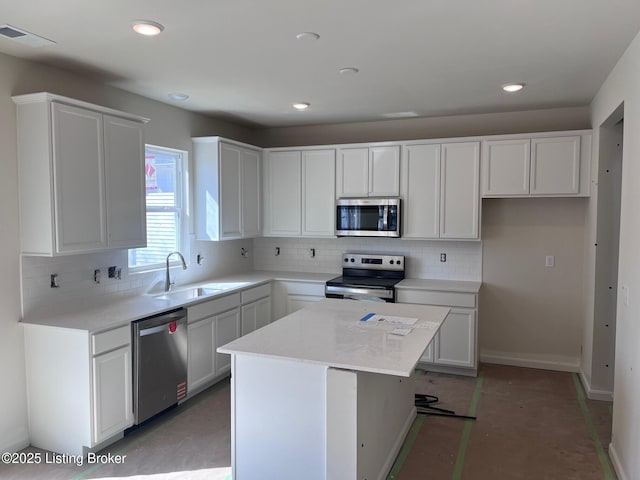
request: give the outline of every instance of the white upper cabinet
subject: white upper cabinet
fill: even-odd
[[[266,155],[264,181],[265,188],[264,215],[265,220],[264,231],[265,236],[295,236],[326,237],[335,235],[335,150],[331,149],[322,150],[311,149],[307,150],[268,151]]]
[[[394,197],[399,195],[400,166],[400,146],[375,146],[373,147],[351,148],[342,148],[338,150],[338,157],[336,171],[336,197],[365,197],[369,196],[388,197]]]
[[[440,221],[440,238],[463,239],[479,239],[479,213],[480,205],[479,182],[480,160],[480,142],[464,142],[460,143],[443,144],[441,155],[441,184]]]
[[[146,236],[145,173],[140,159],[144,159],[144,146],[142,130],[138,123],[128,120],[111,116],[104,115],[105,170],[106,184],[106,203],[108,246],[121,248],[144,247],[146,243]]]
[[[272,151],[267,153],[265,160],[264,180],[265,190],[264,213],[265,223],[264,234],[280,236],[299,236],[301,231],[301,153],[297,151]]]
[[[535,195],[550,195],[579,194],[580,158],[580,136],[575,136],[565,137],[537,138],[531,139],[531,149],[530,194]]]
[[[261,152],[260,148],[217,137],[198,137],[192,139],[194,143],[194,179],[195,189],[194,196],[196,219],[196,233],[198,238],[204,240],[220,240],[245,238],[259,235],[261,230],[260,205],[261,194],[260,163]]]
[[[302,235],[316,237],[335,236],[335,194],[334,190],[335,180],[335,150],[311,150],[302,152]]]
[[[21,250],[23,254],[50,256],[101,251],[108,248],[132,248],[146,245],[143,124],[147,119],[48,93],[41,93],[12,97],[17,106],[19,186],[21,229]]]
[[[591,146],[591,133],[576,134],[578,135],[557,135],[549,136],[537,135],[526,138],[486,139],[483,143],[483,151],[481,181],[483,197],[571,196],[589,196]]]
[[[401,190],[403,219],[402,220],[402,236],[410,238],[439,238],[440,220],[440,162],[441,148],[439,144],[429,145],[409,145],[404,150],[401,167]]]
[[[405,147],[401,167],[402,173],[401,192],[403,215],[403,237],[429,239],[445,238],[456,239],[479,239],[479,142],[462,142],[458,143],[411,145]]]
[[[489,140],[484,142],[484,146],[482,166],[482,187],[483,195],[527,195],[529,191],[530,161],[530,139],[515,139],[513,140]]]

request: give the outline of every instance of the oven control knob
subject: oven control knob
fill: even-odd
[[[396,262],[396,264],[400,265],[401,264],[401,260],[399,259],[397,259]]]
[[[352,257],[350,260],[352,263],[355,262],[355,259]]]
[[[349,260],[350,259],[346,258],[345,257],[344,262],[348,262]]]
[[[390,264],[394,265],[392,264],[394,264],[394,260],[390,260]]]

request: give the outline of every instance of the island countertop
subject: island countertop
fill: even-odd
[[[413,373],[416,364],[449,312],[449,308],[414,304],[405,304],[329,299],[325,299],[218,348],[219,353],[260,356],[326,365],[330,367],[407,377]],[[389,333],[395,329],[405,326],[394,323],[360,320],[369,313],[418,319],[406,336]]]

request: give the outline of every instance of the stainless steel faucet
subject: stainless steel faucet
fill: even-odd
[[[170,291],[171,287],[173,284],[170,279],[169,266],[169,261],[171,256],[175,254],[179,256],[182,263],[183,270],[187,270],[187,266],[183,256],[180,252],[176,251],[169,253],[166,259],[166,275],[165,280],[164,291],[166,292]]]

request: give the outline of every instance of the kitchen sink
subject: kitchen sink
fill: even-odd
[[[166,300],[188,300],[200,297],[214,294],[219,292],[223,289],[218,288],[202,287],[196,287],[192,288],[178,290],[166,292],[153,296],[156,298]]]

